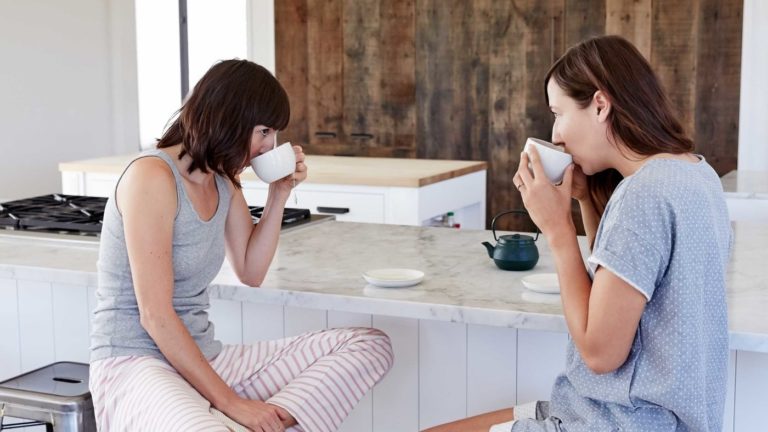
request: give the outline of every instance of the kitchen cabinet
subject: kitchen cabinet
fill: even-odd
[[[412,2],[371,0],[353,1],[334,0],[319,2],[283,0],[275,2],[276,35],[276,74],[286,89],[292,103],[291,124],[280,136],[289,141],[307,143],[308,154],[402,157],[416,157],[416,125],[415,10]]]
[[[308,155],[306,162],[309,168],[309,178],[297,188],[288,203],[288,207],[307,208],[313,213],[333,214],[341,221],[409,225],[427,225],[431,219],[451,211],[455,213],[455,219],[463,228],[484,229],[486,221],[486,162],[412,159],[346,157]],[[62,175],[62,192],[66,194],[98,196],[109,196],[124,168],[134,156],[127,155],[61,163],[59,167]],[[241,176],[244,197],[249,205],[263,205],[266,201],[269,186],[262,182],[248,169]]]

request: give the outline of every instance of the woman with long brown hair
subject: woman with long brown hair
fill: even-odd
[[[561,185],[552,185],[545,176],[538,154],[523,154],[514,181],[534,222],[546,236],[558,273],[565,319],[570,334],[565,371],[555,381],[550,402],[536,402],[483,415],[431,429],[436,432],[509,431],[721,431],[723,418],[728,347],[725,277],[732,236],[719,178],[702,156],[693,153],[693,145],[676,119],[655,73],[634,46],[616,35],[593,38],[572,47],[551,68],[545,79],[546,98],[554,117],[553,140],[574,157]],[[571,198],[578,199],[592,251],[584,267],[570,211]]]

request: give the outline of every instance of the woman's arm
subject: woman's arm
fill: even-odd
[[[251,286],[258,286],[262,283],[274,256],[278,242],[284,209],[293,187],[303,181],[307,175],[307,168],[304,163],[305,157],[300,146],[293,146],[296,154],[296,170],[293,175],[270,184],[267,201],[264,206],[263,214],[258,224],[254,225],[242,192],[231,186],[232,196],[225,232],[228,259],[239,279],[244,283]]]
[[[647,300],[641,293],[606,269],[599,267],[592,282],[584,265],[576,236],[576,231],[570,215],[570,205],[572,193],[573,167],[568,168],[561,186],[553,186],[546,177],[535,149],[530,156],[533,174],[528,169],[529,157],[523,152],[515,181],[524,184],[520,189],[524,203],[534,221],[546,237],[554,258],[561,287],[561,297],[567,326],[577,348],[588,367],[596,373],[606,373],[615,370],[625,362],[632,345]]]
[[[264,210],[258,224],[254,224],[241,190],[234,190],[226,223],[225,233],[227,253],[228,258],[239,279],[244,283],[251,286],[258,286],[262,283],[273,258],[278,242],[284,208],[289,195],[275,191],[274,187],[270,185],[268,199],[264,206]]]
[[[552,231],[547,237],[557,270],[561,288],[561,297],[567,326],[570,334],[586,365],[594,372],[600,374],[611,372],[619,368],[627,359],[647,300],[640,292],[608,270],[602,267],[598,268],[592,282],[584,266],[574,231]]]
[[[116,193],[117,203],[123,218],[126,244],[140,317],[141,324],[173,367],[213,405],[244,424],[257,425],[271,425],[268,430],[281,430],[280,421],[272,407],[249,407],[226,384],[210,366],[187,329],[174,310],[172,302],[174,285],[172,254],[173,227],[177,206],[177,196],[175,180],[167,164],[158,158],[142,158],[133,163],[121,180]]]

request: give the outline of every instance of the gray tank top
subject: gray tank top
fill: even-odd
[[[159,157],[169,165],[175,177],[177,189],[177,212],[174,223],[172,248],[174,277],[173,306],[206,358],[211,361],[221,350],[222,344],[214,338],[214,326],[208,319],[209,298],[207,287],[219,271],[225,257],[224,230],[231,196],[225,179],[215,173],[215,179],[219,198],[217,210],[209,221],[201,220],[184,190],[181,174],[170,157],[164,151],[155,149],[144,152],[134,160],[144,157]],[[106,204],[100,241],[100,249],[97,265],[98,273],[97,304],[92,317],[91,336],[91,361],[120,356],[149,356],[164,358],[154,341],[140,324],[138,307],[126,248],[122,217],[117,208],[114,189]]]

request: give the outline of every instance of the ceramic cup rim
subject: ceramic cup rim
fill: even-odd
[[[265,182],[270,183],[287,176],[295,171],[295,153],[290,142],[286,142],[274,148],[251,159],[250,164],[254,172],[258,178]],[[279,173],[271,176],[267,175],[268,173],[262,172],[265,168],[271,170],[281,168],[286,168],[275,172]],[[285,163],[286,158],[291,159],[290,165]],[[284,171],[286,173],[278,177],[272,178],[276,175],[282,174]]]
[[[565,153],[564,149],[563,148],[545,140],[533,137],[530,137],[526,139],[529,140],[536,144],[538,144],[546,148],[553,150],[555,150],[561,153]]]

